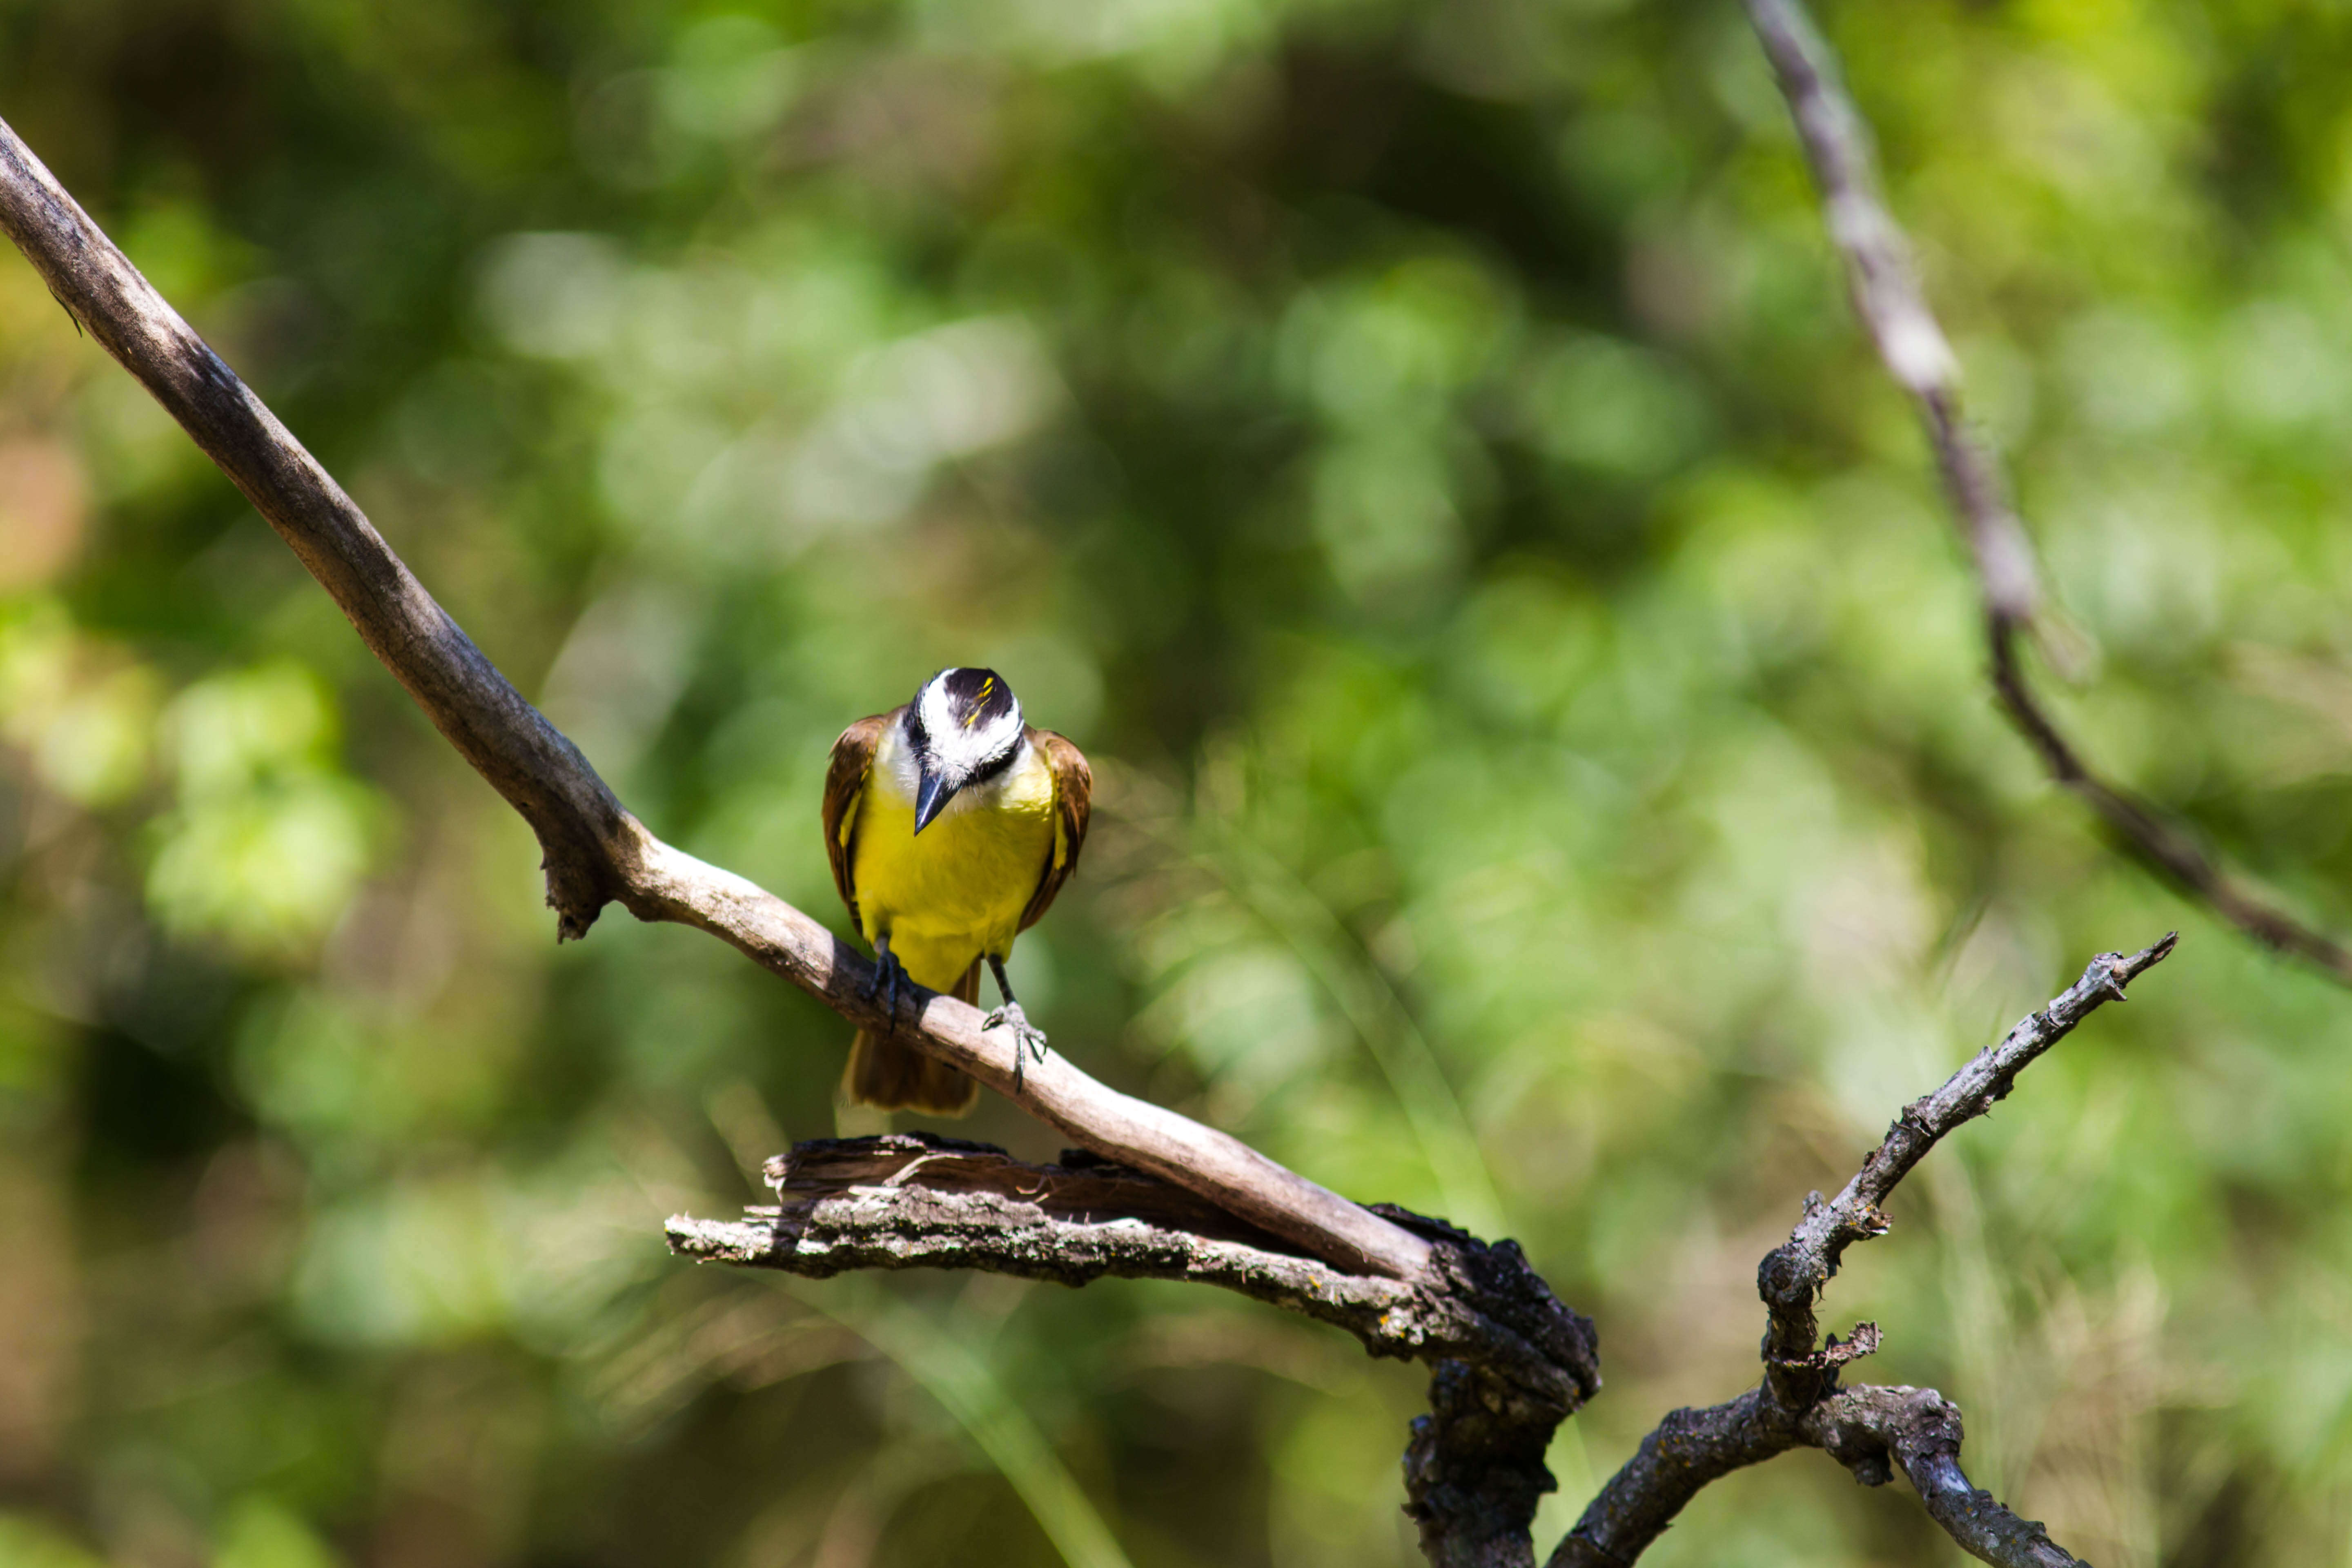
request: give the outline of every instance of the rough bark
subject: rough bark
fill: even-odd
[[[1963,1428],[1959,1410],[1933,1389],[1864,1386],[1833,1394],[1807,1413],[1805,1440],[1831,1454],[1865,1485],[1885,1485],[1898,1468],[1911,1483],[1929,1514],[1970,1556],[2007,1568],[2088,1568],[2052,1541],[2041,1522],[2021,1519],[1969,1481],[1958,1462]]]
[[[1556,1489],[1544,1459],[1552,1434],[1570,1410],[1482,1364],[1458,1360],[1440,1361],[1431,1377],[1431,1413],[1414,1419],[1404,1461],[1407,1515],[1415,1521],[1423,1554],[1435,1568],[1533,1568],[1532,1519],[1543,1495]]]
[[[1790,1415],[1759,1386],[1726,1404],[1703,1409],[1683,1408],[1671,1412],[1643,1440],[1633,1457],[1611,1478],[1549,1560],[1549,1568],[1629,1568],[1701,1489],[1726,1475],[1772,1458],[1800,1445],[1801,1437]]]
[[[1106,1277],[1182,1279],[1231,1289],[1348,1330],[1374,1355],[1427,1360],[1466,1359],[1558,1408],[1554,1424],[1599,1388],[1597,1352],[1591,1323],[1559,1301],[1510,1241],[1489,1246],[1448,1226],[1387,1206],[1388,1218],[1418,1230],[1432,1246],[1433,1264],[1412,1281],[1337,1268],[1161,1179],[1071,1150],[1055,1165],[1024,1163],[992,1145],[912,1132],[876,1137],[804,1142],[766,1167],[780,1203],[729,1222],[675,1216],[667,1226],[672,1249],[695,1258],[822,1279],[855,1268],[965,1268],[1078,1286]]]

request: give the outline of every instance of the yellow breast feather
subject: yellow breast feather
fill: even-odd
[[[886,757],[877,755],[858,799],[853,863],[858,909],[868,942],[887,935],[893,952],[919,984],[947,991],[982,953],[1006,954],[1050,858],[1062,851],[1055,826],[1052,772],[1029,752],[992,787],[968,792],[917,837],[913,832],[914,806]]]

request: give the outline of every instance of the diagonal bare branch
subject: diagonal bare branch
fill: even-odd
[[[2174,950],[2178,933],[2170,933],[2137,955],[2102,954],[2094,959],[2075,984],[2017,1025],[2001,1041],[1982,1050],[1937,1090],[1905,1107],[1881,1143],[1835,1198],[1823,1204],[1814,1193],[1789,1242],[1766,1257],[1759,1270],[1759,1290],[1771,1317],[1763,1352],[1771,1375],[1790,1402],[1802,1408],[1820,1396],[1819,1380],[1834,1370],[1816,1366],[1818,1330],[1813,1306],[1852,1242],[1884,1236],[1889,1225],[1883,1206],[1903,1178],[1952,1130],[1988,1112],[2012,1089],[2018,1075],[2105,1002],[2124,1000],[2127,983]]]
[[[0,224],[80,326],[138,379],[235,483],[338,603],[369,647],[460,753],[529,822],[538,837],[561,937],[583,936],[606,901],[617,901],[640,919],[689,924],[721,938],[855,1023],[898,1030],[913,1044],[1005,1094],[1015,1085],[1014,1048],[1003,1035],[983,1035],[979,1010],[953,998],[918,991],[912,1020],[884,1018],[866,994],[872,966],[817,921],[752,883],[667,846],[629,815],[576,748],[522,698],[422,586],[333,479],[154,289],[6,125],[0,121]],[[1227,1135],[1106,1088],[1057,1055],[1027,1071],[1020,1105],[1094,1152],[1160,1175],[1346,1269],[1410,1279],[1430,1264],[1432,1245],[1424,1238],[1292,1173]]]
[[[1977,568],[1989,617],[2007,625],[2027,625],[2036,613],[2039,595],[2033,553],[1991,455],[1958,419],[1958,364],[1919,287],[1908,244],[1881,195],[1870,132],[1839,80],[1833,58],[1797,0],[1750,0],[1748,13],[1780,80],[1821,191],[1827,229],[1844,260],[1853,303],[1892,377],[1917,401]]]
[[[1917,283],[1907,244],[1881,192],[1869,131],[1842,83],[1834,58],[1799,0],[1747,0],[1750,19],[1777,75],[1822,195],[1826,227],[1845,265],[1853,304],[1891,376],[1916,402],[1956,519],[1973,556],[1981,592],[1994,691],[2054,781],[2084,801],[2130,854],[2259,942],[2352,984],[2352,950],[2250,893],[2180,826],[2142,798],[2099,777],[2036,697],[2021,668],[2019,635],[2033,627],[2038,598],[2033,552],[2011,504],[1994,453],[1962,417],[1958,365]]]
[[[1702,1489],[1729,1473],[1804,1446],[1824,1449],[1867,1485],[1885,1484],[1898,1468],[1909,1479],[1930,1514],[1967,1552],[2003,1568],[2068,1568],[2076,1561],[2052,1543],[2041,1525],[2022,1520],[1968,1482],[1958,1462],[1961,1431],[1958,1410],[1930,1389],[1838,1386],[1841,1368],[1879,1348],[1878,1326],[1862,1323],[1849,1341],[1819,1343],[1815,1303],[1848,1245],[1886,1234],[1885,1204],[1901,1180],[1951,1131],[1987,1112],[2011,1090],[2019,1074],[2105,1003],[2126,1000],[2125,985],[2174,951],[2175,934],[2135,954],[2104,953],[2093,959],[2078,981],[1958,1069],[1939,1089],[1904,1108],[1884,1140],[1832,1201],[1812,1193],[1789,1240],[1761,1261],[1757,1284],[1768,1313],[1762,1383],[1723,1405],[1671,1412],[1601,1489],[1549,1559],[1549,1568],[1629,1568]]]
[[[1672,1411],[1643,1440],[1633,1457],[1611,1478],[1548,1560],[1548,1568],[1630,1568],[1704,1487],[1737,1470],[1769,1460],[1803,1443],[1793,1414],[1780,1407],[1760,1385],[1725,1404],[1703,1409],[1684,1408]]]

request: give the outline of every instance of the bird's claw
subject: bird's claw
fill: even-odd
[[[1028,1022],[1023,1010],[1017,1003],[1007,1003],[986,1015],[982,1025],[983,1032],[1002,1026],[1012,1028],[1015,1043],[1013,1089],[1016,1096],[1022,1092],[1025,1062],[1032,1058],[1041,1065],[1045,1061],[1048,1043],[1046,1036]]]
[[[880,1008],[893,1033],[896,1028],[901,986],[911,983],[903,967],[895,956],[886,949],[878,953],[872,972],[861,994],[866,1001],[874,1001],[878,992],[881,997]]]

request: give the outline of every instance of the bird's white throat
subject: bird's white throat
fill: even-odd
[[[941,818],[976,810],[1003,809],[1015,792],[1024,795],[1031,792],[1034,749],[1024,733],[1015,742],[1013,761],[992,774],[963,788],[940,810]],[[902,725],[893,724],[886,729],[876,749],[873,768],[877,783],[911,810],[918,797],[921,770],[919,757]]]

